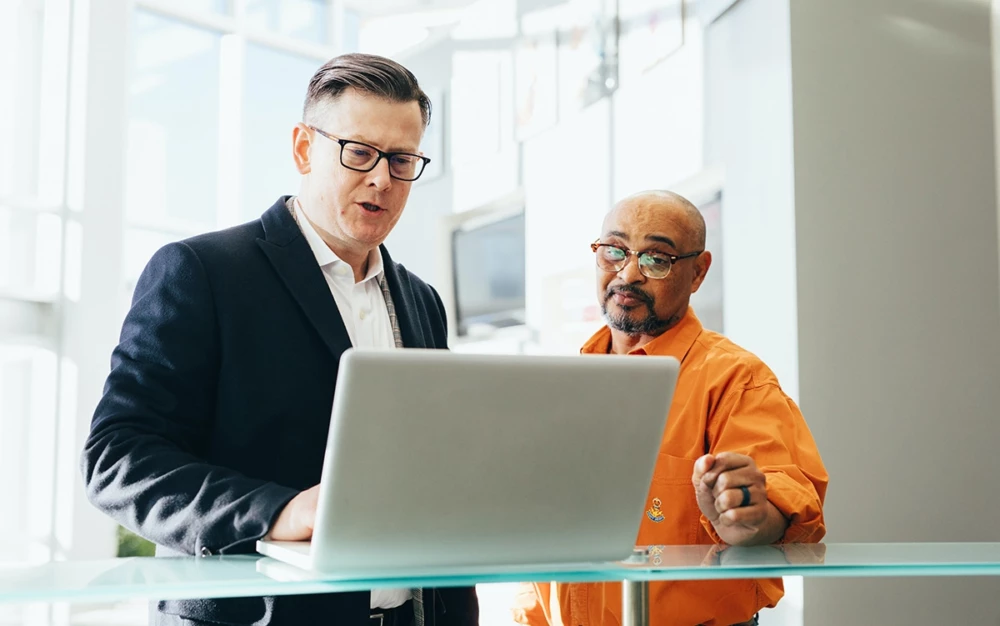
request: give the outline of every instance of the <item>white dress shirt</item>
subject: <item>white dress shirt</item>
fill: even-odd
[[[391,348],[395,347],[389,315],[379,282],[383,269],[383,261],[378,247],[369,253],[367,275],[359,282],[355,282],[354,271],[350,264],[342,260],[327,246],[305,215],[296,198],[295,209],[300,227],[323,273],[340,313],[353,346],[359,347]]]
[[[294,204],[298,223],[323,273],[340,313],[352,343],[356,347],[395,348],[391,322],[379,281],[383,272],[383,261],[378,247],[369,254],[367,275],[359,282],[355,282],[353,267],[338,257],[326,244],[309,221],[296,197]],[[410,599],[410,589],[376,589],[371,592],[371,608],[395,608]]]

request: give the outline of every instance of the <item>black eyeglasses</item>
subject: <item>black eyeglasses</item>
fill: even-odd
[[[373,171],[381,159],[385,158],[389,164],[389,173],[392,178],[404,181],[411,182],[418,179],[431,159],[420,155],[401,152],[384,152],[373,146],[360,142],[338,138],[314,126],[308,125],[311,129],[341,146],[340,162],[343,166],[354,171],[365,172]]]
[[[640,273],[649,278],[656,279],[663,279],[669,274],[673,264],[680,260],[699,256],[704,251],[699,251],[681,255],[672,255],[656,251],[635,251],[616,245],[596,242],[591,244],[592,251],[596,253],[597,265],[602,270],[616,273],[621,271],[627,264],[631,255],[636,255],[638,260],[638,266]]]

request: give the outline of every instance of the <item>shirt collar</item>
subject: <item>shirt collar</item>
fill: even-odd
[[[635,355],[671,356],[681,362],[695,341],[702,332],[703,327],[690,305],[683,318],[674,326],[642,347],[634,350],[629,353]],[[612,345],[612,338],[611,331],[607,325],[598,330],[583,346],[579,352],[586,354],[605,354],[610,353]]]
[[[337,256],[323,240],[305,214],[297,196],[293,204],[297,220],[304,236],[321,268],[328,266],[336,267],[339,263],[351,268],[348,264]],[[367,275],[361,282],[365,282],[381,275],[383,271],[383,261],[380,251],[377,247],[369,252]],[[353,268],[349,274],[353,278]]]

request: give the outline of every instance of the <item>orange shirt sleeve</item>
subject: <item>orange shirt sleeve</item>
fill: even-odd
[[[780,543],[819,543],[826,531],[822,508],[829,479],[817,447],[799,408],[780,388],[770,371],[760,362],[748,372],[745,384],[730,385],[708,423],[707,444],[710,453],[734,452],[750,456],[766,477],[768,500],[791,522]],[[722,541],[707,518],[701,515],[701,524],[716,543]]]

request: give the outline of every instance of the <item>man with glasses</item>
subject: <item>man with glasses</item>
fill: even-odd
[[[654,191],[637,194],[620,202],[606,217],[600,238],[591,245],[597,265],[597,295],[607,324],[582,346],[582,353],[673,356],[682,364],[636,545],[721,544],[745,546],[779,543],[817,542],[826,534],[822,508],[828,477],[811,434],[796,404],[782,391],[774,374],[756,357],[715,332],[704,329],[688,302],[704,281],[713,258],[705,248],[706,228],[699,209],[675,193]],[[720,626],[756,624],[759,609],[774,606],[784,593],[780,580],[690,581],[654,583],[650,586],[650,623],[659,626]],[[617,626],[621,621],[621,587],[616,583],[557,585],[556,594],[563,623],[578,626]],[[525,585],[514,612],[518,622],[535,625],[551,623],[550,584]],[[629,389],[609,389],[608,393],[627,394]]]
[[[299,195],[279,198],[257,221],[167,245],[152,257],[137,285],[102,400],[96,410],[81,460],[89,499],[123,525],[158,544],[157,555],[200,555],[252,553],[259,538],[294,541],[310,539],[315,521],[318,489],[340,356],[350,346],[447,348],[445,310],[435,290],[392,260],[382,244],[402,215],[410,190],[430,159],[418,151],[432,106],[411,72],[388,58],[351,53],[333,59],[318,70],[308,86],[302,121],[292,131],[292,157],[302,177]],[[309,596],[158,602],[150,620],[159,625],[209,624],[395,626],[466,626],[478,623],[478,605],[474,588],[401,589]],[[376,457],[405,453],[375,446],[370,451]]]

